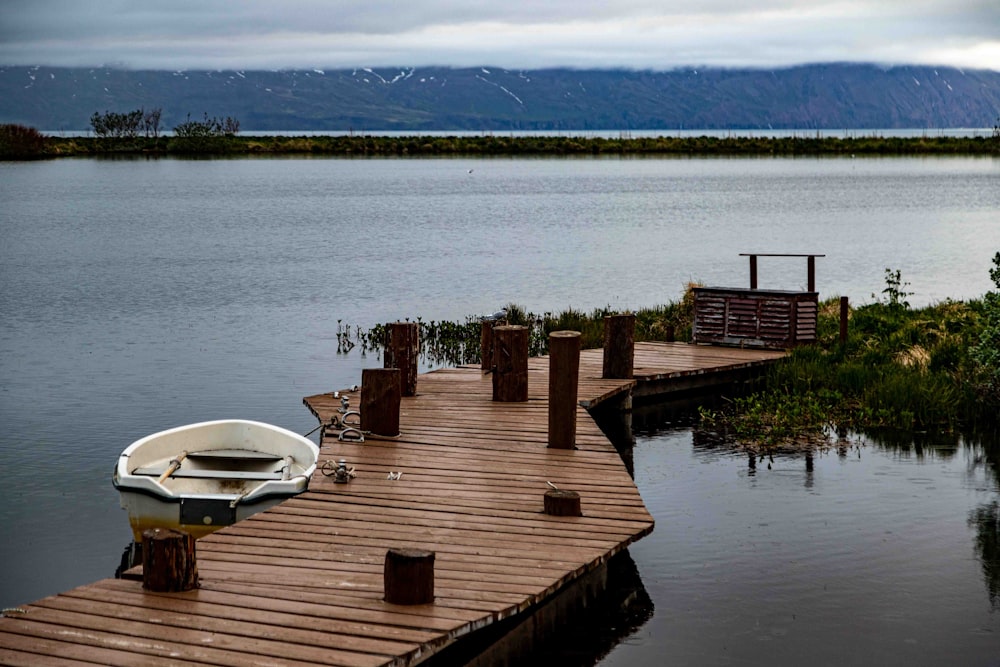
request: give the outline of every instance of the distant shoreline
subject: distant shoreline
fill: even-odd
[[[86,137],[45,137],[43,152],[29,157],[40,158],[72,156],[161,155],[319,155],[351,157],[495,156],[544,155],[554,156],[677,155],[770,156],[976,155],[1000,157],[1000,134],[985,136],[930,136],[908,137],[864,136],[841,137],[805,136],[773,137],[732,136],[653,136],[612,138],[579,136],[435,135],[376,136],[372,135],[335,135],[265,136],[243,135],[191,139],[172,137],[114,139]]]

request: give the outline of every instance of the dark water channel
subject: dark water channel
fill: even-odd
[[[690,413],[661,407],[636,410],[633,458],[636,482],[656,522],[655,532],[634,545],[612,571],[617,587],[602,609],[590,615],[589,643],[577,637],[548,654],[567,664],[605,665],[1000,665],[1000,438],[900,436],[890,439],[856,435],[808,458],[804,454],[757,459],[756,466],[692,424]]]

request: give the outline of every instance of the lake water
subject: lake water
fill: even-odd
[[[1000,160],[979,158],[825,159],[343,159],[75,160],[0,164],[0,518],[0,606],[15,605],[111,575],[130,533],[109,478],[118,453],[135,438],[164,428],[206,419],[251,417],[305,433],[316,426],[301,397],[358,383],[362,367],[380,362],[335,350],[338,322],[365,326],[402,318],[461,319],[515,302],[533,311],[651,306],[679,298],[687,281],[739,287],[749,280],[745,252],[826,253],[816,264],[821,298],[845,294],[859,304],[882,290],[885,268],[900,269],[914,304],[979,296],[989,289],[990,258],[1000,247]],[[785,529],[761,486],[784,481],[775,494],[789,503],[814,502],[816,490],[866,488],[860,474],[913,502],[883,503],[880,495],[849,507],[855,522],[836,533],[840,566],[875,559],[887,565],[875,578],[911,577],[903,562],[887,558],[876,537],[887,512],[905,528],[889,539],[908,559],[912,529],[963,567],[973,629],[998,624],[968,541],[967,513],[998,492],[995,483],[970,492],[967,479],[944,466],[862,453],[861,464],[817,459],[811,491],[796,472],[766,471],[749,480],[736,460],[696,452],[646,460],[642,452],[685,451],[651,436],[636,448],[637,479],[658,522],[656,533],[634,547],[644,581],[704,582],[700,597],[752,595],[732,589],[733,578],[772,571],[776,560],[802,573],[817,564],[788,545],[813,542],[820,530]],[[677,498],[646,484],[643,475],[665,475],[667,470],[683,479],[702,474],[732,501],[736,517],[693,514],[688,520],[707,541],[711,530],[759,540],[757,552],[704,543],[713,553],[711,579],[686,576],[702,565],[676,562],[675,544],[647,562],[638,556],[673,535]],[[759,286],[796,289],[806,284],[804,260],[763,258]],[[966,528],[957,535],[922,524],[945,494],[966,495],[966,505],[948,504],[951,522]],[[642,631],[653,635],[686,613],[660,604]],[[932,599],[886,597],[889,608],[938,604]],[[727,624],[729,602],[716,606],[717,622],[735,634],[745,626]],[[838,604],[864,600],[870,588],[848,588]],[[618,649],[624,653],[653,645],[641,633]],[[738,556],[740,569],[725,573],[729,555]]]
[[[1000,440],[974,445],[955,438],[893,445],[860,436],[813,457],[809,467],[803,455],[758,460],[755,468],[695,429],[683,427],[654,428],[641,434],[634,449],[636,482],[657,523],[654,533],[629,548],[653,612],[647,622],[626,637],[599,663],[604,667],[663,664],[664,651],[678,665],[935,665],[994,666],[1000,664],[1000,515],[997,502],[1000,479]]]

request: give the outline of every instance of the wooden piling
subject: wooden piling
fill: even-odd
[[[849,300],[847,296],[840,297],[839,330],[839,339],[842,344],[847,342],[848,334],[849,306]]]
[[[397,322],[386,325],[384,347],[384,368],[389,369],[396,368],[401,370],[401,396],[412,396],[416,395],[419,348],[419,327],[417,322]]]
[[[378,435],[393,436],[399,435],[399,416],[401,397],[401,370],[394,368],[388,369],[363,369],[360,412],[361,430]]]
[[[603,379],[633,379],[635,314],[608,315],[604,318]]]
[[[148,529],[143,532],[142,558],[143,568],[143,588],[156,592],[177,592],[191,590],[198,586],[198,574],[195,547],[195,539],[188,533],[164,528]]]
[[[507,320],[482,319],[481,324],[481,370],[486,371],[492,370],[493,365],[494,343],[494,328],[498,326],[502,326],[507,324]]]
[[[548,515],[559,516],[582,516],[580,494],[574,491],[559,489],[550,489],[545,492],[544,499],[544,513]]]
[[[550,356],[549,371],[548,434],[548,448],[575,449],[581,334],[574,331],[556,331],[549,335],[549,352]]]
[[[393,548],[387,551],[384,566],[384,598],[387,603],[406,605],[426,604],[434,601],[434,570],[435,552],[422,550]]]
[[[492,378],[493,390],[493,400],[501,402],[522,402],[528,400],[528,348],[529,332],[528,327],[517,325],[494,326],[494,357]]]

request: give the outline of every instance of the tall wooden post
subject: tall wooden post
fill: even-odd
[[[481,370],[488,371],[492,369],[493,363],[494,339],[494,327],[501,326],[508,324],[506,320],[483,319],[481,323]]]
[[[384,369],[396,368],[401,370],[401,396],[412,396],[416,395],[419,348],[419,327],[417,322],[395,322],[387,325],[385,334],[384,349]]]
[[[575,440],[577,421],[577,406],[581,333],[573,331],[556,331],[549,335],[549,391],[548,414],[548,448],[570,449],[575,448]]]
[[[603,379],[633,379],[634,338],[635,314],[624,314],[622,315],[609,315],[604,318]]]
[[[143,587],[148,590],[159,592],[177,592],[190,590],[198,586],[198,574],[194,538],[189,533],[164,528],[147,529],[143,533],[142,555],[143,573]]]
[[[503,402],[522,402],[528,400],[528,349],[529,331],[526,326],[514,325],[505,325],[493,328],[494,339],[493,386],[493,400]]]
[[[386,602],[404,605],[426,604],[434,601],[434,569],[435,553],[430,551],[394,548],[387,551],[384,564],[384,598]]]
[[[849,300],[847,296],[842,296],[840,299],[839,339],[842,344],[847,342],[848,334],[849,304]]]
[[[807,255],[807,276],[808,292],[815,292],[816,281],[815,276],[815,255]]]
[[[757,261],[758,259],[756,255],[749,255],[750,277],[750,289],[757,289],[758,285],[758,266]]]
[[[363,369],[360,408],[361,430],[384,436],[395,436],[399,434],[399,416],[401,397],[401,371],[395,368],[390,369]]]

